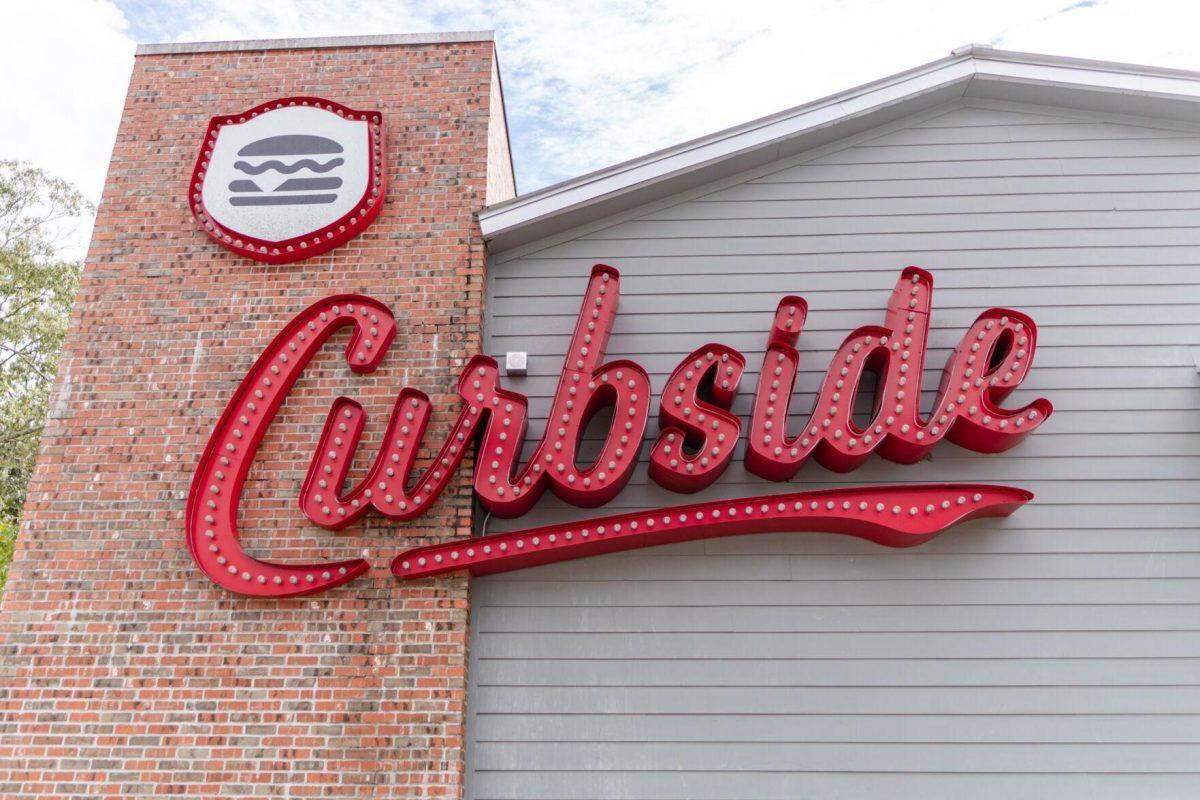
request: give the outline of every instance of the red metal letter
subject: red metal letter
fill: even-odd
[[[186,538],[193,559],[211,580],[232,591],[248,595],[277,597],[310,594],[345,583],[368,569],[368,563],[361,559],[321,564],[287,565],[260,561],[247,555],[238,542],[237,514],[242,488],[260,442],[283,401],[310,359],[336,330],[349,324],[355,327],[346,351],[346,360],[354,371],[367,374],[377,367],[396,333],[392,314],[384,305],[364,296],[343,295],[323,299],[294,318],[263,352],[233,395],[210,438],[193,479],[186,512]]]
[[[495,360],[477,355],[466,365],[457,385],[463,407],[447,441],[411,491],[407,489],[416,451],[420,448],[429,414],[429,401],[423,393],[408,388],[402,391],[392,414],[382,448],[367,478],[347,494],[340,493],[362,432],[364,416],[359,404],[341,397],[331,409],[301,493],[301,506],[313,522],[334,530],[348,526],[373,507],[391,519],[406,520],[422,514],[446,486],[475,434],[481,435],[473,485],[481,503],[499,517],[515,517],[527,512],[547,487],[573,505],[589,507],[607,503],[625,486],[635,467],[648,413],[650,384],[643,368],[628,360],[602,363],[619,296],[617,272],[601,264],[593,269],[542,442],[519,474],[516,466],[523,448],[527,423],[527,399],[522,395],[502,388]],[[599,456],[584,470],[575,465],[579,441],[590,418],[600,409],[613,405],[614,420]]]
[[[738,416],[729,412],[744,370],[745,360],[741,353],[722,344],[709,344],[696,350],[684,359],[668,379],[661,398],[660,423],[662,431],[651,453],[649,471],[650,477],[664,487],[680,493],[694,493],[710,485],[727,467],[741,433],[742,420]],[[712,403],[700,398],[701,389],[710,390]],[[691,451],[685,452],[685,443]]]
[[[803,309],[795,314],[796,298],[784,298],[769,340],[752,416],[746,461],[748,470],[771,480],[788,480],[812,453],[828,469],[843,472],[856,468],[875,450],[889,460],[910,464],[922,458],[943,436],[978,452],[997,452],[1013,446],[1050,416],[1052,406],[1042,398],[1019,410],[1005,410],[996,405],[1027,376],[1036,347],[1036,329],[1031,319],[1018,312],[992,308],[980,315],[946,365],[933,416],[924,419],[919,406],[933,289],[932,274],[915,267],[905,268],[891,296],[884,327],[870,326],[857,329],[840,346],[826,374],[813,413],[800,436],[789,438],[784,427],[799,357],[794,345],[800,329],[786,323],[796,315],[803,324]],[[853,419],[853,409],[864,371],[873,369],[879,377],[873,419],[861,428]]]
[[[360,405],[343,397],[333,403],[301,492],[300,505],[311,520],[330,529],[344,528],[373,508],[390,518],[405,521],[424,513],[447,485],[475,435],[481,437],[474,482],[480,502],[498,516],[517,516],[528,510],[546,487],[575,506],[600,506],[621,491],[633,473],[648,416],[650,384],[644,369],[632,361],[602,362],[620,294],[617,270],[599,264],[593,269],[542,439],[526,466],[517,469],[529,415],[525,396],[502,388],[495,360],[476,355],[457,381],[463,406],[447,440],[411,490],[407,487],[431,412],[427,396],[409,388],[399,393],[380,452],[365,480],[345,494],[341,491],[366,421]],[[889,303],[885,326],[861,327],[844,340],[822,384],[814,412],[800,436],[788,437],[785,423],[800,355],[795,347],[808,310],[802,298],[785,296],[776,313],[753,410],[746,467],[769,480],[789,479],[811,454],[831,470],[852,470],[874,451],[901,463],[919,459],[943,436],[978,452],[996,452],[1012,446],[1043,422],[1053,410],[1045,399],[1013,411],[997,406],[1027,376],[1036,347],[1036,328],[1027,316],[993,308],[978,317],[946,365],[933,415],[925,420],[918,408],[932,293],[932,276],[911,266],[903,272]],[[828,529],[900,547],[915,544],[966,518],[1009,513],[1032,496],[1022,490],[966,484],[917,487],[874,487],[717,502],[605,518],[419,548],[396,559],[392,570],[409,578],[465,567],[478,574],[651,544],[770,530]],[[308,595],[346,582],[369,568],[363,559],[315,565],[282,565],[254,560],[239,547],[236,520],[241,490],[259,443],[292,385],[323,342],[340,326],[355,326],[346,357],[354,371],[371,372],[395,337],[395,322],[385,306],[367,297],[339,296],[320,301],[292,320],[254,364],[220,419],[196,472],[186,511],[187,538],[192,556],[211,580],[237,593],[266,596]],[[741,353],[713,343],[691,353],[672,374],[663,395],[660,423],[664,429],[652,453],[650,475],[667,488],[690,493],[708,485],[728,466],[742,423],[729,410],[745,366]],[[582,435],[596,411],[612,406],[614,419],[593,464],[577,466]],[[853,419],[854,399],[868,369],[879,375],[873,418],[861,428]]]
[[[536,501],[546,484],[560,498],[576,506],[593,507],[607,503],[623,489],[635,469],[649,411],[650,380],[642,366],[627,360],[602,363],[616,314],[619,297],[619,273],[609,266],[597,265],[593,269],[546,425],[543,439],[521,473],[514,475],[524,436],[524,406],[513,405],[516,417],[506,407],[498,425],[489,424],[476,467],[475,487],[481,502],[495,514],[504,517],[520,516]],[[599,453],[588,467],[582,469],[575,463],[581,439],[590,419],[599,411],[611,405],[614,418]],[[481,392],[480,403],[492,406],[494,416],[502,401]]]
[[[332,405],[300,495],[300,505],[311,521],[330,529],[339,530],[359,519],[372,507],[391,520],[408,520],[424,514],[445,488],[461,461],[474,435],[476,424],[485,418],[477,405],[469,405],[467,383],[476,372],[490,374],[489,393],[496,397],[511,397],[524,408],[525,397],[498,389],[495,362],[484,356],[476,356],[468,364],[459,379],[459,392],[464,398],[464,407],[432,464],[422,474],[413,489],[408,488],[416,455],[422,444],[430,413],[430,402],[423,392],[408,388],[402,390],[393,409],[380,452],[366,478],[348,493],[341,492],[365,425],[365,415],[358,403],[345,397],[339,398]]]

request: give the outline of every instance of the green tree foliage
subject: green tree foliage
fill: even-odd
[[[53,380],[81,270],[81,262],[61,259],[62,242],[82,216],[92,213],[90,204],[69,184],[25,163],[0,160],[0,593],[4,585],[48,407]]]

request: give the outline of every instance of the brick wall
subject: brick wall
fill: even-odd
[[[462,781],[468,584],[460,575],[403,585],[386,571],[391,555],[408,546],[470,534],[469,463],[429,515],[400,526],[376,515],[338,535],[308,524],[296,505],[299,488],[330,401],[340,393],[359,398],[368,412],[368,430],[352,473],[360,477],[374,456],[394,395],[406,384],[428,391],[437,409],[427,439],[436,444],[458,407],[452,387],[463,359],[480,348],[483,248],[473,214],[484,204],[493,44],[468,43],[141,56],[135,66],[22,531],[0,616],[0,792],[4,798],[103,796],[460,797]],[[384,114],[390,172],[386,208],[364,235],[330,254],[275,268],[238,257],[207,240],[188,212],[184,192],[207,119],[293,93],[315,95]],[[258,353],[297,311],[336,291],[366,293],[392,306],[401,330],[380,370],[366,377],[351,373],[340,356],[347,331],[337,335],[304,373],[267,436],[242,498],[243,543],[251,554],[273,560],[317,561],[366,555],[372,572],[329,594],[296,600],[254,600],[229,594],[208,581],[189,559],[181,532],[186,493],[199,455],[223,407]]]

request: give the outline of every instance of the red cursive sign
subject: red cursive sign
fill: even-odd
[[[300,494],[300,505],[310,520],[329,529],[342,529],[373,509],[394,520],[407,520],[423,514],[441,494],[471,444],[479,442],[473,486],[482,505],[500,517],[525,514],[546,489],[574,506],[593,507],[609,502],[627,484],[637,463],[650,409],[650,382],[645,370],[631,360],[605,362],[606,345],[616,316],[620,279],[617,270],[599,264],[592,272],[542,437],[529,460],[519,465],[527,428],[528,402],[524,395],[502,388],[496,361],[479,354],[464,367],[458,382],[462,410],[434,459],[414,482],[412,474],[431,411],[428,397],[414,388],[400,391],[380,451],[364,480],[343,490],[366,420],[362,407],[346,397],[333,402]],[[1040,425],[1053,410],[1046,399],[1012,411],[997,404],[1027,376],[1036,346],[1036,327],[1023,313],[989,309],[971,326],[945,367],[934,413],[925,419],[918,410],[932,296],[932,275],[912,267],[904,270],[891,297],[884,325],[858,328],[841,345],[825,378],[813,414],[797,436],[788,436],[785,423],[799,360],[796,344],[808,309],[802,298],[788,296],[780,303],[768,341],[749,429],[746,468],[770,480],[789,480],[811,455],[830,470],[851,471],[873,452],[900,463],[914,463],[944,437],[977,452],[999,452],[1013,446]],[[397,556],[392,571],[406,578],[465,568],[477,574],[674,541],[777,530],[822,530],[858,536],[891,546],[912,546],[963,520],[1010,513],[1032,497],[1020,489],[978,485],[942,485],[805,492],[630,514],[421,548]],[[352,368],[365,374],[379,365],[397,329],[386,306],[368,297],[338,296],[319,301],[292,320],[257,360],[223,413],[196,471],[186,515],[189,549],[202,570],[221,586],[247,595],[284,596],[322,592],[367,570],[364,560],[308,565],[281,565],[253,559],[239,545],[236,518],[242,485],[263,434],[308,361],[336,329],[354,326],[345,357]],[[724,345],[710,344],[689,354],[672,373],[661,395],[660,432],[651,452],[650,477],[673,492],[697,492],[716,480],[732,459],[743,421],[729,411],[745,367],[744,355]],[[593,415],[611,407],[613,420],[598,454],[586,468],[575,463],[580,439]],[[876,376],[872,418],[861,426],[853,419],[853,405],[868,372]]]

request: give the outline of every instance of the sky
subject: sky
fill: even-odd
[[[799,0],[784,2],[693,0],[476,0],[44,0],[37,2],[2,0],[7,35],[0,53],[0,73],[11,76],[0,91],[12,118],[0,131],[0,158],[26,160],[75,184],[93,201],[99,198],[120,115],[136,43],[492,29],[496,34],[518,188],[521,193],[822,97],[945,56],[956,47],[976,42],[1008,49],[1200,70],[1200,2],[1177,0]],[[82,253],[90,225],[85,223],[72,240]]]

